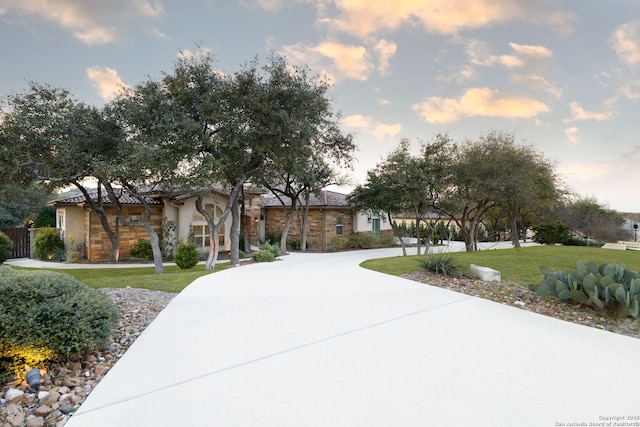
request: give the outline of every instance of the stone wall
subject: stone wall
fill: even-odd
[[[333,240],[336,236],[337,217],[344,216],[343,236],[348,238],[353,232],[353,228],[352,215],[350,209],[310,209],[307,228],[307,248],[310,250],[325,251],[332,246]],[[285,224],[287,211],[283,208],[269,208],[265,210],[265,235],[280,236]],[[300,225],[302,220],[302,209],[296,213],[294,213],[288,235],[288,241],[294,240],[301,243]]]
[[[85,217],[85,238],[86,256],[88,260],[93,261],[109,260],[111,253],[111,243],[102,225],[99,215],[92,211],[87,211]],[[137,240],[141,238],[150,240],[149,235],[142,226],[127,226],[117,225],[117,234],[119,238],[120,259],[126,258],[130,257],[129,250]],[[156,232],[160,232],[162,226],[163,216],[162,206],[153,206],[151,209],[150,223]],[[124,217],[137,216],[142,217],[144,213],[144,208],[135,206],[124,206],[123,211]],[[115,223],[116,214],[114,209],[107,208],[106,211],[110,221],[111,226],[116,229]]]

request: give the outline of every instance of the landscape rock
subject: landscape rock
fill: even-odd
[[[14,388],[9,388],[6,392],[4,397],[6,401],[11,402],[16,398],[24,396],[24,391]]]
[[[487,282],[500,282],[501,280],[499,271],[492,269],[488,267],[478,266],[472,263],[470,267],[470,272],[472,276],[476,277],[481,280]]]
[[[26,423],[26,427],[44,427],[44,419],[41,417],[34,417],[29,419],[28,419]]]
[[[54,392],[50,392],[44,396],[40,399],[40,404],[43,405],[50,405],[54,403],[58,402],[59,399],[61,395],[57,392],[53,391]]]
[[[34,415],[44,417],[46,416],[53,412],[53,408],[47,405],[42,405],[35,409]]]

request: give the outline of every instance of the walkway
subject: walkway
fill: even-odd
[[[400,249],[327,254],[292,254],[275,263],[254,264],[209,275],[196,280],[174,299],[111,370],[68,423],[67,427],[136,426],[531,426],[556,426],[562,423],[598,422],[609,416],[640,416],[636,400],[640,371],[632,367],[640,358],[640,340],[553,319],[515,308],[359,268],[358,264],[366,259],[400,254]]]

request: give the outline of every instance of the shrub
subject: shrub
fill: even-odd
[[[545,267],[539,268],[544,275],[536,289],[541,296],[551,296],[581,304],[591,305],[602,309],[606,306],[617,306],[619,314],[623,316],[631,316],[640,320],[640,273],[628,270],[624,265],[603,263],[599,265],[592,261],[585,263],[578,261],[574,270],[568,269],[561,271],[550,271]]]
[[[198,260],[201,261],[206,261],[208,258],[210,252],[208,248],[204,247],[197,246],[198,256]],[[193,243],[193,241],[189,240],[188,241]]]
[[[396,239],[395,236],[391,233],[383,233],[380,237],[380,245],[384,247],[388,247],[396,245],[395,244]]]
[[[601,241],[593,239],[589,239],[578,236],[572,236],[563,243],[568,246],[578,246],[599,247],[604,246],[605,243]]]
[[[43,228],[38,231],[34,241],[34,251],[37,257],[42,260],[51,260],[55,258],[58,259],[63,258],[65,250],[64,243],[60,238],[60,231],[53,228]]]
[[[174,262],[182,269],[189,269],[194,267],[198,262],[199,257],[199,253],[196,245],[192,242],[188,242],[179,243],[176,251],[174,255]]]
[[[421,267],[427,271],[445,276],[457,276],[460,271],[460,267],[450,254],[432,254],[427,257],[420,260]]]
[[[12,373],[23,373],[26,364],[33,368],[47,361],[57,361],[76,356],[85,351],[90,351],[103,345],[112,332],[118,320],[118,309],[103,293],[82,284],[71,276],[47,271],[21,271],[6,267],[0,267],[0,359],[5,368],[9,367]]]
[[[280,248],[277,244],[271,244],[269,240],[268,239],[265,243],[259,246],[259,250],[264,250],[268,251],[272,253],[274,257],[274,259],[280,256],[281,255]]]
[[[55,227],[56,223],[56,208],[52,206],[47,206],[40,209],[36,217],[35,222],[33,226],[36,228],[48,228]]]
[[[176,247],[176,237],[175,239],[176,222],[172,220],[165,218],[159,233],[159,243],[161,252],[164,259],[171,259],[174,254]]]
[[[0,231],[0,263],[2,263],[8,259],[12,253],[14,242],[5,234]]]
[[[379,236],[375,236],[370,233],[354,233],[350,238],[350,247],[358,249],[370,249],[380,247],[381,244]]]
[[[140,238],[133,244],[129,252],[132,257],[144,259],[149,260],[153,259],[153,252],[151,242],[145,239]]]
[[[300,241],[292,239],[288,242],[288,246],[293,250],[299,250],[301,246],[301,245]]]
[[[335,249],[340,250],[348,248],[350,243],[348,238],[341,236],[335,236],[332,241],[332,245]]]
[[[570,237],[570,226],[558,221],[557,222],[540,224],[532,227],[531,228],[535,233],[532,240],[537,243],[548,244],[565,243]]]
[[[265,249],[261,249],[257,251],[252,255],[252,259],[256,262],[273,262],[275,259],[274,253],[271,251]]]

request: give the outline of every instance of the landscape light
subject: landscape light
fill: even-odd
[[[26,375],[26,380],[31,389],[35,391],[38,391],[42,385],[41,382],[41,374],[39,369],[35,368],[29,370]]]

